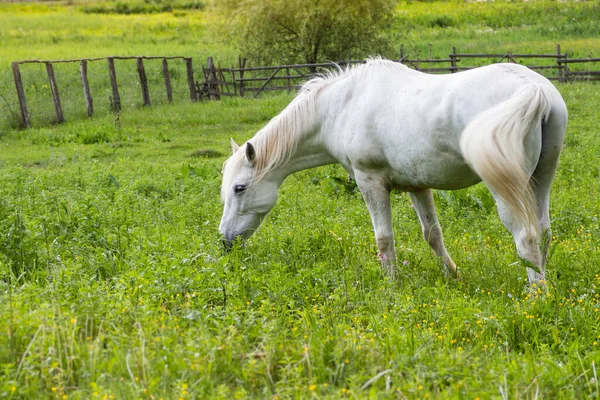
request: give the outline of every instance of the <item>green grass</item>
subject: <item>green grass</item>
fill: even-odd
[[[595,129],[599,119],[588,99],[597,98],[598,85],[581,84],[560,86],[571,109],[571,125],[553,195],[554,249],[549,268],[550,295],[530,292],[508,233],[501,227],[488,192],[481,186],[458,192],[438,192],[436,198],[450,252],[466,274],[462,284],[446,277],[421,237],[418,223],[405,195],[394,195],[394,220],[400,259],[406,261],[401,282],[389,282],[379,269],[369,218],[359,194],[338,184],[332,177],[345,176],[338,167],[326,167],[294,175],[283,186],[279,203],[261,230],[243,247],[223,255],[218,239],[220,165],[224,158],[197,158],[209,150],[226,155],[228,134],[241,142],[288,102],[290,97],[186,105],[175,118],[168,116],[169,107],[125,113],[119,127],[109,118],[8,134],[2,138],[1,215],[3,301],[0,310],[6,336],[2,336],[3,392],[26,398],[39,394],[85,398],[93,396],[142,397],[146,391],[157,398],[194,397],[231,397],[308,396],[312,389],[321,397],[363,396],[394,397],[398,391],[409,397],[498,397],[501,389],[511,397],[558,395],[577,398],[596,394],[593,368],[600,360],[599,288],[598,166],[592,162],[600,150]],[[360,388],[374,375],[392,369],[363,393]],[[102,131],[102,141],[89,140]]]
[[[530,289],[510,236],[498,219],[489,192],[481,185],[458,192],[437,192],[435,197],[449,252],[465,274],[461,283],[447,277],[421,236],[419,224],[405,194],[394,194],[394,226],[403,278],[391,283],[380,270],[369,216],[359,193],[350,185],[340,184],[346,176],[340,167],[325,167],[298,173],[283,183],[278,204],[262,227],[244,246],[223,254],[217,230],[222,206],[219,201],[220,168],[229,151],[229,136],[242,143],[289,103],[291,95],[192,104],[183,100],[174,105],[128,106],[118,120],[106,111],[93,118],[72,118],[64,125],[40,124],[29,130],[2,129],[0,136],[0,331],[0,397],[14,399],[165,398],[592,398],[600,396],[597,370],[600,363],[600,220],[599,165],[600,85],[584,83],[558,86],[570,110],[569,130],[552,194],[552,220],[555,238],[548,268],[549,294]],[[103,38],[109,24],[124,19],[114,28],[130,32],[141,16],[84,15],[75,7],[0,4],[7,14],[0,22],[1,40],[23,58],[37,57],[36,48],[51,58],[107,54],[122,48],[117,35]],[[161,43],[150,27],[173,16],[154,14],[133,40],[132,54],[141,49],[163,54],[177,48],[169,27]],[[59,16],[67,27],[71,20],[103,34],[82,36],[81,47],[67,38],[53,45],[41,32]],[[6,34],[4,22],[18,16],[36,19],[40,28],[19,39]],[[472,22],[456,27],[467,32],[462,40],[487,46],[487,36],[471,38]],[[409,7],[447,9],[445,4],[412,3]],[[215,18],[208,12],[193,12],[182,18]],[[3,53],[0,69],[5,72],[11,57]],[[577,38],[598,47],[595,36]],[[496,5],[488,5],[490,15],[499,12]],[[199,44],[188,47],[189,51],[204,51]]]
[[[529,3],[517,2],[465,2],[453,1],[432,3],[422,2],[404,2],[398,8],[400,23],[400,42],[405,45],[407,51],[412,50],[423,56],[429,56],[428,45],[431,43],[433,55],[439,57],[447,56],[454,45],[458,52],[468,53],[489,52],[536,53],[555,53],[557,43],[562,45],[562,51],[576,57],[586,57],[593,53],[597,56],[600,49],[598,37],[600,6],[597,2],[578,2],[538,1]]]

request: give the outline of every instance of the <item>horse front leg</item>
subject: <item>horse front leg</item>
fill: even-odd
[[[391,213],[390,192],[386,187],[381,176],[355,171],[355,179],[364,199],[370,214],[374,230],[375,237],[379,252],[378,256],[382,266],[392,279],[395,279],[396,269],[396,257],[395,252]]]
[[[424,238],[433,250],[436,256],[441,259],[448,272],[454,277],[461,280],[461,273],[447,251],[444,242],[441,228],[437,218],[432,191],[429,189],[410,193],[411,201],[420,221]]]

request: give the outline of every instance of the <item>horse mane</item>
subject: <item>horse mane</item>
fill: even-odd
[[[269,121],[250,141],[256,150],[256,157],[253,178],[253,182],[260,181],[267,173],[289,161],[294,155],[301,140],[305,134],[313,131],[316,127],[320,117],[316,105],[316,98],[321,91],[332,84],[346,78],[352,78],[361,79],[374,68],[389,68],[405,70],[409,70],[409,68],[399,63],[379,58],[368,58],[366,63],[352,67],[341,68],[336,64],[337,69],[311,79],[304,84],[295,98],[281,113]],[[233,179],[235,171],[239,168],[229,168],[233,166],[240,167],[245,159],[245,150],[246,146],[244,143],[225,163],[223,167],[223,176],[222,197],[224,197],[226,185]]]

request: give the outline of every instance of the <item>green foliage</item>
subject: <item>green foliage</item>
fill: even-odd
[[[257,63],[311,63],[345,59],[350,53],[355,59],[370,55],[388,53],[393,44],[390,32],[394,24],[394,10],[397,0],[342,1],[334,0],[254,0],[242,2],[225,2],[224,9],[235,16],[237,41],[240,52]]]

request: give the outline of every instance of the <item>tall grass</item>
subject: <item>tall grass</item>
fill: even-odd
[[[344,170],[333,165],[292,175],[281,188],[279,202],[255,237],[227,254],[222,251],[217,230],[222,206],[219,202],[220,168],[229,150],[228,137],[243,143],[290,102],[292,95],[147,107],[131,107],[118,118],[106,112],[90,120],[74,118],[62,125],[39,126],[26,131],[3,129],[0,138],[0,331],[0,396],[7,398],[116,398],[589,398],[599,397],[598,370],[600,362],[600,235],[598,177],[600,86],[586,83],[559,85],[570,111],[569,128],[552,194],[551,218],[555,237],[548,268],[549,292],[527,285],[524,265],[519,262],[511,238],[498,219],[492,197],[482,185],[455,192],[437,191],[435,197],[449,252],[465,274],[462,283],[444,276],[441,266],[422,239],[418,221],[404,193],[393,194],[393,217],[401,274],[399,281],[389,281],[379,267],[369,215],[357,189],[346,182]],[[107,16],[82,16],[76,8],[33,5],[4,6],[13,15],[34,9],[33,20],[47,13],[67,21],[106,21]],[[158,40],[148,27],[170,15],[152,15],[129,51],[144,49],[174,50]],[[81,55],[76,43],[67,55],[69,41],[40,45],[32,35],[31,49],[44,48],[48,57]],[[97,55],[121,48],[113,37],[88,51]],[[14,39],[0,23],[1,39],[15,48],[27,38]],[[116,28],[131,32],[138,17],[126,16]],[[411,3],[417,10],[412,18],[425,13],[426,5]],[[462,41],[474,43],[467,23]],[[427,7],[449,10],[445,4],[435,2]],[[102,38],[88,38],[83,43],[102,43]],[[486,5],[458,5],[467,9]]]
[[[3,394],[26,398],[40,395],[72,398],[107,397],[307,397],[384,396],[431,397],[556,396],[579,398],[597,395],[594,372],[599,362],[599,284],[598,169],[594,160],[600,149],[595,128],[599,121],[589,100],[599,98],[597,85],[579,84],[560,87],[571,110],[571,125],[553,193],[552,217],[555,237],[548,275],[551,283],[548,294],[527,287],[524,266],[520,264],[510,237],[498,219],[492,199],[484,187],[435,194],[449,250],[466,275],[461,283],[445,277],[441,267],[421,238],[417,220],[404,194],[394,194],[394,222],[402,273],[401,281],[389,282],[380,270],[368,215],[359,193],[343,183],[344,171],[334,166],[294,174],[282,187],[279,203],[259,232],[244,246],[223,254],[218,239],[220,166],[228,150],[229,135],[241,143],[291,100],[287,95],[259,100],[236,99],[178,107],[176,115],[168,105],[124,113],[118,126],[111,117],[4,135],[1,142],[3,165],[0,176],[2,327]]]

